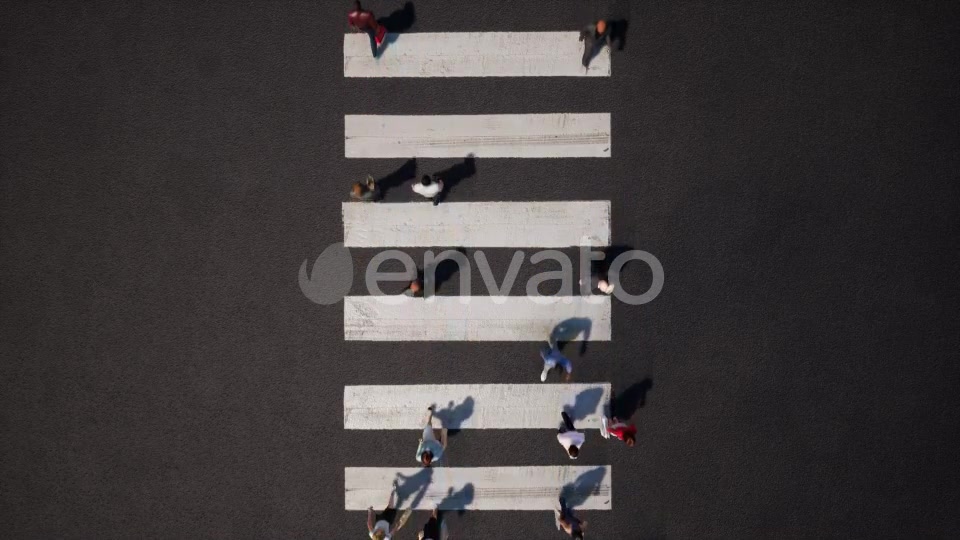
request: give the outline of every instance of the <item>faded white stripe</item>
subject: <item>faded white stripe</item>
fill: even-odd
[[[379,57],[373,58],[369,37],[365,34],[345,34],[344,39],[344,77],[523,77],[527,76],[546,77],[553,76],[576,77],[609,77],[611,73],[610,51],[606,46],[591,62],[587,70],[581,64],[584,43],[579,41],[579,32],[482,32],[389,34]]]
[[[472,154],[477,157],[550,158],[611,157],[610,113],[559,113],[548,114],[416,116],[368,115],[346,115],[345,120],[345,157],[353,158],[465,157]]]
[[[594,246],[606,246],[610,244],[611,212],[609,201],[556,201],[552,202],[449,202],[435,206],[431,203],[342,203],[344,246],[371,248],[448,246],[469,247],[559,248],[585,245]]]
[[[399,296],[349,296],[344,299],[344,339],[368,341],[545,341],[551,336],[561,336],[561,340],[609,341],[611,337],[611,302],[608,296],[555,296],[551,297],[497,296],[435,296],[425,299]]]
[[[610,383],[536,384],[481,384],[344,386],[344,429],[376,430],[393,429],[422,430],[427,407],[435,405],[434,427],[456,429],[557,429],[561,422],[560,411],[565,410],[570,414],[578,429],[599,429],[602,415],[610,399],[611,387]],[[542,365],[536,351],[532,351],[529,358],[517,359],[518,378],[537,382]]]
[[[584,510],[612,510],[612,466],[526,466],[522,467],[432,468],[395,468],[347,467],[344,471],[345,497],[345,510],[365,510],[370,507],[382,508],[390,496],[393,481],[399,478],[398,497],[398,508],[432,509],[439,504],[440,510],[518,510],[522,511],[551,510],[558,507],[558,497],[561,491],[572,508]]]

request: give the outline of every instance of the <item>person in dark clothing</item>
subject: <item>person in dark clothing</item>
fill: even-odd
[[[370,37],[373,56],[376,57],[378,49],[382,44],[386,35],[386,28],[378,23],[372,11],[364,10],[361,6],[360,2],[356,0],[354,10],[348,13],[348,22],[350,27],[356,32],[366,32]]]
[[[564,497],[559,497],[560,510],[554,510],[556,523],[557,528],[565,532],[575,539],[583,539],[587,523],[574,516],[571,509],[566,506],[566,501]]]
[[[439,513],[439,508],[434,508],[431,517],[425,525],[422,531],[418,536],[420,540],[441,540],[441,531]]]
[[[589,25],[581,31],[579,39],[585,43],[582,64],[587,69],[590,62],[603,47],[605,45],[610,45],[612,39],[612,35],[610,27],[605,20],[600,20],[595,24]]]

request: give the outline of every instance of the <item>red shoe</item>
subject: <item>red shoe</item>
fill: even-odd
[[[379,25],[375,35],[375,40],[377,47],[381,46],[384,40],[387,33],[386,29],[383,25]]]

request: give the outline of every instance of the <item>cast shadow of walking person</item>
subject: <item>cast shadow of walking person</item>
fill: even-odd
[[[578,476],[574,481],[564,485],[561,490],[560,496],[566,500],[566,506],[570,508],[576,508],[584,503],[592,496],[609,497],[610,493],[608,489],[603,488],[602,484],[606,474],[606,467],[598,467],[589,470]]]
[[[449,168],[439,172],[434,175],[442,181],[444,189],[439,196],[441,202],[446,199],[447,195],[452,191],[454,187],[462,181],[475,175],[476,173],[476,160],[474,154],[469,154],[462,163],[454,165]]]
[[[616,42],[618,51],[624,50],[626,42],[627,32],[629,23],[626,19],[610,20],[611,30],[611,41]]]
[[[575,423],[586,418],[591,414],[595,413],[603,397],[603,389],[599,387],[595,388],[589,388],[578,393],[572,405],[564,405],[563,410],[570,418]]]
[[[563,346],[568,342],[581,337],[580,352],[581,355],[585,354],[592,327],[592,321],[588,318],[579,317],[581,318],[570,318],[560,322],[552,330],[548,340],[551,346],[562,352]]]
[[[466,512],[467,506],[473,502],[475,489],[473,483],[467,483],[463,488],[455,492],[453,487],[448,488],[447,494],[438,504],[440,511],[456,511],[458,515],[462,515]]]
[[[416,177],[417,165],[417,161],[415,157],[406,161],[399,169],[376,181],[378,187],[380,191],[381,201],[384,197],[389,189],[400,186],[411,179]]]
[[[386,28],[387,34],[380,48],[380,55],[395,41],[398,39],[399,34],[407,31],[413,26],[415,19],[415,10],[412,2],[406,2],[402,8],[395,11],[384,17],[379,18],[376,22]]]
[[[410,508],[417,509],[420,503],[423,499],[432,480],[433,468],[426,467],[411,476],[407,476],[397,473],[396,478],[397,484],[397,508],[403,508],[405,504]]]
[[[448,429],[448,436],[452,436],[458,433],[464,421],[470,418],[474,411],[475,402],[472,396],[468,396],[462,403],[456,404],[452,401],[449,402],[446,408],[435,410],[434,415],[440,422],[442,428]]]
[[[646,396],[653,386],[652,379],[647,378],[637,383],[634,383],[624,391],[618,394],[611,394],[610,412],[610,416],[614,416],[624,421],[629,420],[636,412],[638,408],[645,406]]]

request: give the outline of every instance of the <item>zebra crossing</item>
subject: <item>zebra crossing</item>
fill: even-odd
[[[472,202],[342,204],[344,246],[388,249],[416,247],[535,248],[602,247],[611,245],[610,201],[557,201],[511,202]],[[345,158],[610,158],[613,152],[610,113],[446,115],[368,115],[355,110],[344,118]],[[511,341],[544,342],[563,321],[586,321],[586,332],[574,331],[570,340],[610,340],[613,331],[610,297],[588,296],[431,296],[427,298],[370,296],[347,296],[344,300],[344,340],[349,341]],[[344,386],[344,430],[421,430],[426,404],[437,403],[433,426],[467,430],[486,429],[544,430],[539,436],[552,438],[562,409],[570,414],[580,429],[598,429],[612,390],[608,383],[552,384],[425,384]],[[412,455],[400,454],[393,466],[344,468],[345,510],[362,510],[382,504],[400,478],[398,508],[427,509],[550,511],[562,491],[579,509],[612,510],[612,467],[567,465],[415,468],[403,466],[412,460]],[[350,78],[447,77],[610,77],[609,51],[605,49],[586,70],[580,63],[582,48],[577,32],[469,32],[389,35],[381,55],[373,59],[366,35],[344,36],[344,76]]]
[[[609,77],[611,73],[610,52],[605,48],[594,58],[586,70],[577,60],[583,51],[578,32],[460,32],[456,33],[413,33],[395,37],[388,35],[385,53],[375,58],[371,56],[369,39],[363,34],[348,34],[343,37],[344,77],[382,78],[387,77],[541,77],[555,76],[574,77]]]
[[[409,115],[346,115],[345,120],[345,145],[347,158],[407,158],[416,157],[439,158],[462,157],[469,155],[480,158],[538,158],[611,157],[610,115],[603,113],[558,113],[552,114],[446,115],[417,116]]]

